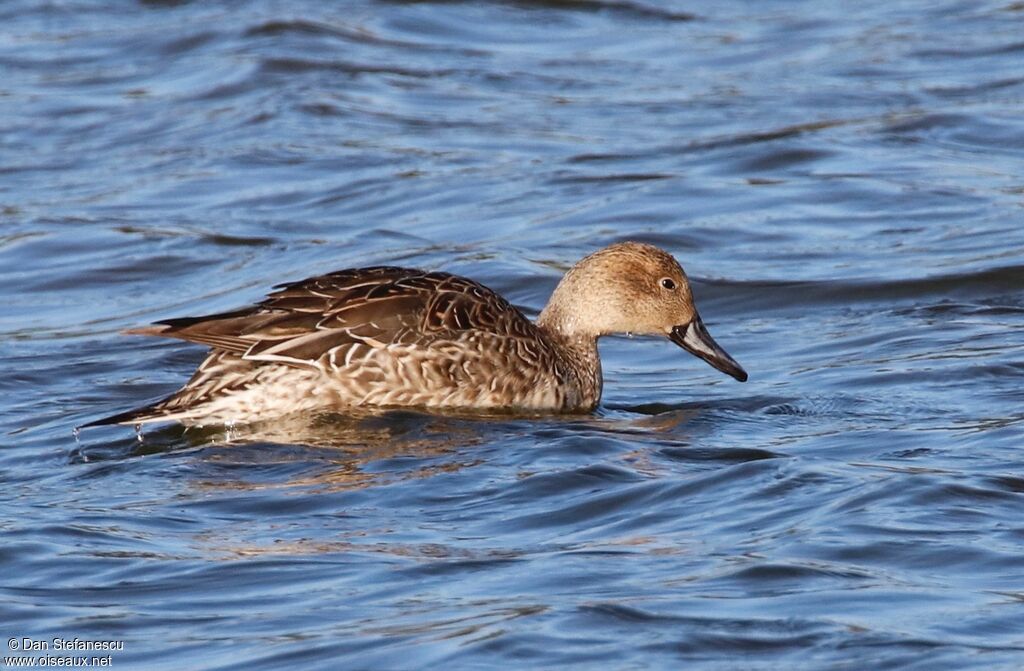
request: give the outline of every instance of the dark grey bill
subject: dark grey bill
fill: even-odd
[[[688,324],[675,326],[669,334],[670,340],[694,355],[704,360],[717,369],[733,377],[740,382],[746,382],[749,376],[740,365],[723,349],[716,343],[706,329],[698,315]]]

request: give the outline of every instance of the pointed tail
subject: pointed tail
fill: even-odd
[[[159,421],[168,421],[174,419],[176,414],[173,410],[166,407],[166,402],[170,400],[173,396],[149,405],[119,413],[84,424],[76,428],[81,429],[98,426],[111,425],[131,425]]]

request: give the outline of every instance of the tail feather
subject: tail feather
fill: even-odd
[[[204,405],[212,399],[236,389],[244,388],[253,380],[254,368],[253,364],[230,352],[214,350],[209,354],[184,387],[164,398],[147,405],[96,420],[83,425],[79,428],[117,424],[128,425],[164,421],[189,420],[204,416]]]
[[[113,425],[131,425],[159,421],[170,421],[175,419],[180,415],[173,409],[166,407],[166,403],[175,397],[171,396],[155,403],[102,418],[76,427],[80,429],[98,426]]]

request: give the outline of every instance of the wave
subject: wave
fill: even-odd
[[[1024,285],[1024,263],[968,272],[960,272],[901,280],[788,281],[766,280],[740,280],[692,278],[702,302],[715,303],[718,310],[722,307],[754,309],[805,308],[812,305],[861,304],[888,304],[929,299],[990,301],[997,296],[1006,296],[1007,303],[1001,305],[1014,309],[1021,306],[1020,288]]]

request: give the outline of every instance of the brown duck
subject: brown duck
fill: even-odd
[[[586,412],[595,409],[603,390],[597,338],[612,333],[660,334],[741,382],[748,374],[711,338],[697,313],[685,273],[671,254],[651,245],[627,242],[611,245],[581,260],[563,277],[535,324],[498,294],[471,280],[446,273],[385,266],[344,270],[283,285],[257,305],[237,311],[194,318],[173,319],[125,333],[178,338],[212,348],[189,382],[174,394],[151,405],[95,421],[88,425],[176,420],[188,424],[216,424],[258,421],[298,411],[342,411],[358,407],[414,407],[438,409]]]

